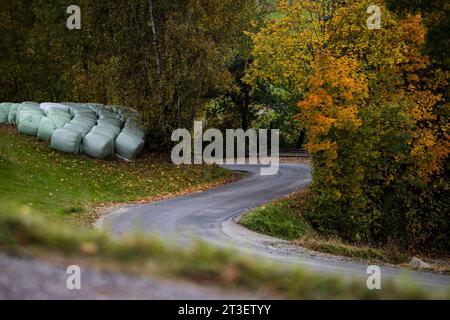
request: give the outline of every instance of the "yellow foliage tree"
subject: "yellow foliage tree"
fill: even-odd
[[[372,1],[338,1],[280,0],[281,19],[270,20],[262,31],[253,35],[255,61],[246,79],[253,84],[264,81],[287,89],[300,101],[298,118],[308,131],[308,148],[313,160],[313,178],[310,221],[320,232],[335,233],[348,240],[387,241],[391,238],[398,238],[411,247],[432,246],[448,247],[450,240],[448,223],[450,207],[443,195],[450,187],[443,179],[450,150],[448,140],[448,122],[437,110],[449,110],[438,91],[447,89],[448,74],[441,70],[431,69],[429,58],[421,53],[426,33],[421,16],[409,14],[398,16],[388,11],[384,5],[379,5],[382,15],[381,30],[368,29],[366,10]],[[430,214],[429,207],[435,210]]]

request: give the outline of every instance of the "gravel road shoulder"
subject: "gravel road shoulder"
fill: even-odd
[[[261,299],[269,298],[262,295],[243,292],[227,291],[213,287],[200,285],[181,281],[170,280],[157,278],[131,276],[116,272],[107,272],[81,266],[81,290],[67,290],[66,283],[68,275],[65,270],[69,267],[28,258],[18,257],[0,254],[0,300],[80,300],[113,300],[117,299],[150,300],[170,300],[174,299],[191,300],[228,300]]]

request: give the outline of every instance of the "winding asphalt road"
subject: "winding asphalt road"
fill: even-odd
[[[156,235],[171,243],[185,246],[190,244],[193,239],[201,239],[214,245],[234,248],[248,255],[262,258],[266,261],[272,261],[285,266],[299,265],[311,271],[326,274],[339,275],[360,280],[364,286],[368,276],[366,272],[368,265],[348,259],[319,254],[295,246],[286,241],[258,234],[239,226],[236,221],[241,214],[274,199],[287,195],[311,183],[311,171],[309,165],[299,164],[281,164],[278,174],[274,176],[260,176],[260,165],[233,165],[225,167],[231,170],[250,172],[248,176],[236,182],[203,192],[143,205],[131,205],[112,210],[96,224],[98,228],[105,228],[115,237],[120,237],[138,232],[148,235]],[[391,266],[381,266],[382,280],[404,280],[427,289],[436,290],[450,290],[450,276],[435,273],[411,271]]]

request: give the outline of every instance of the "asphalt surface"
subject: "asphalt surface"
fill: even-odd
[[[168,242],[184,246],[189,245],[193,239],[200,239],[214,245],[233,248],[251,256],[260,257],[267,261],[275,262],[284,266],[299,265],[311,271],[326,274],[338,275],[359,280],[365,286],[367,278],[367,264],[348,259],[319,254],[295,246],[286,241],[258,234],[241,227],[235,221],[243,213],[274,199],[287,195],[311,183],[311,171],[309,165],[299,164],[280,164],[280,170],[276,176],[260,176],[260,165],[233,165],[225,167],[232,170],[249,172],[250,175],[234,183],[222,186],[218,188],[177,198],[141,205],[131,205],[112,210],[96,223],[98,228],[105,228],[115,237],[120,237],[138,232],[148,235],[157,235]],[[392,266],[381,266],[382,280],[394,280],[405,281],[430,290],[450,290],[450,276],[435,273],[410,271]]]

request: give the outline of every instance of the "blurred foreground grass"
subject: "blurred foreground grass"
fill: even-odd
[[[275,297],[297,299],[405,299],[450,298],[450,295],[426,292],[405,284],[400,285],[384,281],[382,290],[371,291],[367,289],[365,281],[321,276],[307,272],[299,268],[291,269],[244,257],[233,251],[215,249],[199,242],[191,248],[183,249],[166,245],[157,239],[137,237],[116,241],[111,239],[105,234],[92,230],[85,230],[57,222],[50,222],[32,213],[30,207],[10,207],[0,206],[0,251],[16,254],[23,254],[44,257],[51,255],[73,258],[100,266],[108,270],[112,268],[131,274],[161,276],[193,281],[233,289],[243,289],[258,293],[268,293]]]

